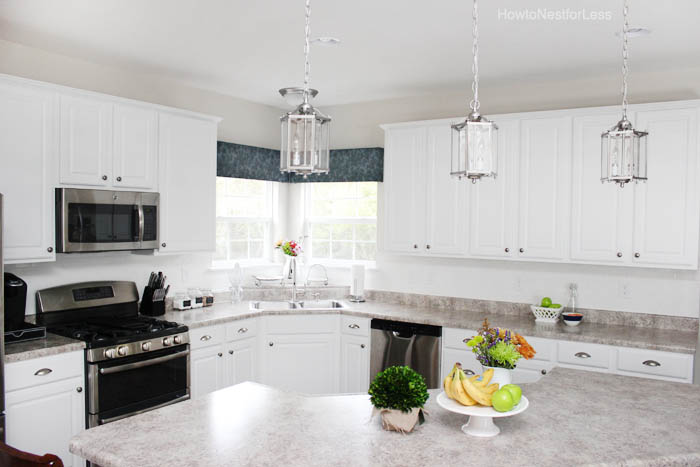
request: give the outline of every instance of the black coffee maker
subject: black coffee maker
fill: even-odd
[[[8,272],[4,272],[4,312],[5,310],[4,321],[5,331],[12,331],[22,329],[24,325],[27,290],[27,286],[26,282],[17,276]]]

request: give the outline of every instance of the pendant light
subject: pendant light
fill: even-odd
[[[627,79],[629,70],[628,65],[628,36],[629,32],[628,17],[628,1],[624,0],[623,15],[624,20],[622,33],[623,45],[622,56],[623,60],[622,73],[623,82],[622,89],[622,119],[611,129],[602,133],[601,138],[601,182],[611,182],[616,183],[623,187],[627,183],[631,181],[647,180],[647,132],[635,130],[627,115],[627,92],[628,88]]]
[[[329,138],[331,118],[313,107],[309,102],[318,92],[309,87],[310,65],[309,57],[310,53],[310,0],[305,1],[305,40],[304,53],[305,57],[304,80],[304,88],[285,88],[278,91],[289,102],[293,101],[296,96],[301,103],[294,110],[287,113],[281,117],[281,153],[280,168],[281,172],[302,174],[305,178],[310,174],[329,173]]]
[[[473,183],[483,177],[495,177],[497,170],[497,125],[483,116],[479,112],[478,49],[478,9],[477,0],[473,0],[473,45],[472,50],[473,60],[472,65],[473,79],[472,84],[473,98],[470,103],[471,111],[464,122],[452,126],[451,171],[452,176],[471,179]]]

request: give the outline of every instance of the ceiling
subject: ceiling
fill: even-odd
[[[278,88],[302,84],[303,76],[303,0],[0,0],[0,35],[2,39],[114,67],[162,76],[197,87],[283,108],[284,104],[277,92]],[[318,104],[331,105],[447,92],[470,86],[471,22],[471,1],[465,0],[316,0],[312,2],[312,37],[333,36],[343,40],[337,47],[312,46],[311,84],[320,90]],[[614,32],[621,29],[621,0],[481,0],[479,21],[481,83],[507,85],[525,80],[580,78],[620,73],[621,44]],[[632,39],[630,55],[632,71],[700,66],[700,3],[696,0],[630,0],[630,25],[653,29],[651,36]],[[554,20],[514,20],[502,16],[522,13],[527,8],[532,13],[584,14],[590,19]],[[591,13],[596,11],[609,12],[610,20],[590,20]]]

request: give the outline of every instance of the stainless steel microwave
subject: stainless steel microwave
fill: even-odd
[[[159,194],[155,193],[88,189],[56,188],[56,234],[57,252],[64,253],[154,249],[158,248],[159,232]]]

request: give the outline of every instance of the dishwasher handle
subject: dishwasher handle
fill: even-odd
[[[409,340],[413,338],[415,335],[415,333],[410,333],[403,331],[387,331],[392,333],[394,338],[401,339]]]

